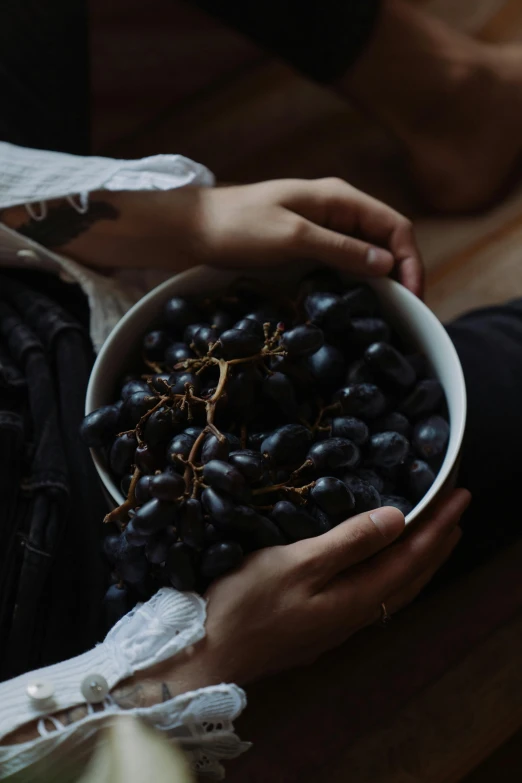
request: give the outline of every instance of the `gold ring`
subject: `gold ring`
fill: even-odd
[[[386,608],[385,602],[381,602],[381,611],[380,624],[384,626],[388,625],[392,619]]]

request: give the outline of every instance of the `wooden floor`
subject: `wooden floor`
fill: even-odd
[[[336,174],[413,215],[428,274],[428,303],[443,320],[476,306],[499,302],[522,294],[522,183],[505,201],[484,215],[455,219],[416,217],[417,212],[400,152],[384,132],[328,91],[308,82],[228,30],[221,28],[176,0],[148,0],[147,19],[143,20],[141,0],[91,0],[93,24],[92,31],[95,153],[131,157],[175,151],[206,163],[222,181],[248,181],[285,176],[315,177]],[[423,6],[462,29],[493,43],[522,40],[522,0],[415,0]],[[500,783],[522,779],[522,734],[517,734],[467,778],[465,783]]]

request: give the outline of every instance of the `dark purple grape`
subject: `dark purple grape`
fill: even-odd
[[[169,391],[171,373],[159,373],[153,375],[150,379],[150,386],[153,391],[152,393],[164,394]]]
[[[224,310],[216,310],[211,316],[209,320],[212,327],[214,329],[219,333],[220,333],[233,327],[234,326],[234,322],[233,318],[230,313]]]
[[[310,430],[302,425],[289,424],[279,428],[269,435],[261,444],[261,452],[268,455],[275,465],[289,465],[287,466],[299,465],[303,462],[312,441],[312,436]]]
[[[343,355],[338,349],[331,345],[325,344],[307,359],[307,365],[314,381],[322,387],[339,385],[343,379],[345,371],[345,361]]]
[[[384,342],[373,342],[366,350],[364,356],[365,360],[377,378],[399,389],[406,389],[414,384],[416,379],[415,373],[411,365],[405,357],[396,349],[392,346]]]
[[[114,405],[108,405],[99,408],[89,414],[84,418],[80,427],[80,434],[84,443],[91,448],[103,446],[109,444],[118,431],[120,415],[119,409]]]
[[[331,431],[331,435],[335,437],[348,439],[358,446],[361,446],[366,443],[369,437],[369,430],[366,424],[361,420],[354,417],[344,416],[342,417],[336,417],[332,420]]]
[[[165,352],[170,342],[170,338],[166,332],[159,330],[155,330],[146,334],[143,339],[142,348],[145,359],[154,363],[163,361]]]
[[[143,438],[150,446],[154,447],[164,443],[173,437],[185,415],[179,408],[170,408],[162,407],[150,415],[146,421],[143,430]]]
[[[234,467],[240,471],[248,483],[257,483],[263,478],[266,468],[266,460],[260,452],[249,450],[238,450],[230,453],[229,457],[229,461]]]
[[[193,344],[194,338],[197,332],[202,328],[207,328],[211,325],[207,323],[198,322],[192,323],[185,328],[183,335],[183,341],[190,349],[194,348]]]
[[[281,319],[280,315],[270,306],[265,306],[245,315],[246,319],[254,320],[262,326],[268,322],[270,329],[274,330]]]
[[[355,505],[354,513],[359,514],[377,508],[381,506],[381,498],[380,494],[372,484],[363,480],[357,476],[348,474],[343,477],[343,481],[354,497]]]
[[[418,502],[423,498],[435,481],[435,474],[427,463],[421,460],[415,460],[409,467],[407,472],[406,481],[410,497],[413,501]]]
[[[134,586],[137,586],[145,580],[147,576],[149,568],[148,562],[142,550],[140,548],[141,555],[129,561],[124,561],[116,565],[116,572],[123,581]]]
[[[164,360],[166,364],[173,367],[177,364],[195,357],[195,355],[191,348],[184,342],[175,342],[168,346],[165,352]]]
[[[220,440],[213,434],[208,434],[203,443],[200,460],[203,465],[212,460],[218,460],[227,461],[230,450],[230,445],[227,439]]]
[[[205,464],[202,471],[203,481],[212,488],[216,490],[225,492],[235,499],[241,501],[246,499],[248,495],[248,488],[244,478],[240,471],[232,465],[221,460],[214,459]]]
[[[360,450],[352,441],[340,438],[330,438],[316,443],[308,450],[307,459],[312,460],[314,472],[320,472],[326,470],[336,470],[340,468],[354,468],[360,463]]]
[[[246,331],[252,333],[264,341],[264,332],[262,324],[255,320],[251,318],[243,318],[234,325],[233,329],[235,330]]]
[[[344,305],[340,296],[331,293],[323,292],[315,292],[306,297],[304,304],[305,309],[309,319],[312,323],[328,331],[341,331],[350,326],[350,318],[348,310]]]
[[[395,495],[382,495],[381,500],[382,506],[390,506],[398,508],[402,512],[405,517],[413,510],[413,505],[408,500],[403,497]]]
[[[128,590],[125,585],[113,584],[108,589],[102,601],[103,621],[105,631],[107,632],[124,616],[132,609],[132,602],[129,596]]]
[[[293,384],[287,376],[279,372],[275,372],[266,377],[263,384],[263,394],[265,398],[275,404],[286,417],[292,419],[296,419],[298,412],[298,405]]]
[[[397,432],[410,440],[412,428],[407,418],[403,414],[396,411],[393,411],[378,419],[372,423],[372,433],[387,432]]]
[[[249,433],[247,440],[247,444],[249,448],[255,451],[261,450],[262,444],[273,433],[266,431],[261,432]]]
[[[131,546],[135,547],[139,547],[144,546],[147,542],[148,538],[148,534],[141,532],[136,530],[134,522],[134,518],[131,518],[124,531],[123,536],[128,542]]]
[[[279,501],[274,507],[271,513],[271,517],[287,538],[291,543],[300,540],[313,537],[320,535],[322,531],[317,520],[302,507],[294,504],[288,501]]]
[[[382,477],[375,471],[367,468],[357,469],[357,475],[360,479],[374,487],[376,491],[380,494],[384,491],[384,481]]]
[[[179,331],[185,329],[188,325],[197,321],[199,316],[197,309],[190,303],[186,300],[180,297],[173,297],[165,303],[163,314],[163,319],[167,325],[171,328]]]
[[[328,532],[341,521],[331,517],[320,508],[317,506],[311,509],[311,513],[314,518],[317,521],[319,530],[320,530],[319,535]]]
[[[200,568],[202,576],[208,580],[214,580],[237,567],[241,564],[243,557],[243,551],[238,543],[231,541],[221,541],[210,546],[202,553],[201,558]]]
[[[115,564],[117,560],[122,557],[129,556],[130,551],[134,548],[123,535],[118,534],[104,536],[102,544],[102,550],[104,555],[111,564]]]
[[[210,346],[217,342],[219,336],[218,331],[208,326],[203,326],[194,333],[192,344],[196,353],[200,356],[205,356],[208,352]]]
[[[315,353],[323,346],[324,340],[324,335],[321,329],[311,324],[301,324],[288,331],[284,332],[281,338],[281,345],[291,358],[305,357]]]
[[[426,460],[429,460],[441,456],[446,450],[449,438],[449,426],[446,420],[441,417],[435,415],[423,420],[416,425],[414,429],[413,440],[413,445],[419,456]]]
[[[159,565],[165,561],[169,551],[176,539],[176,533],[173,527],[169,526],[149,536],[145,548],[145,555],[148,561],[153,564]]]
[[[150,482],[152,477],[149,475],[143,476],[137,481],[135,488],[135,498],[138,505],[142,505],[146,502],[151,499],[150,488]]]
[[[190,437],[187,433],[181,433],[173,437],[167,448],[166,455],[167,462],[174,463],[179,462],[179,457],[186,460],[188,458],[195,441],[195,438]]]
[[[333,399],[340,402],[342,410],[344,414],[368,419],[372,419],[377,417],[383,413],[386,407],[386,398],[378,386],[368,383],[350,385],[343,388],[336,392]]]
[[[205,525],[204,536],[204,546],[207,547],[217,542],[221,541],[221,533],[215,528],[213,524],[208,523]]]
[[[370,369],[363,359],[359,359],[350,364],[346,376],[346,382],[348,385],[357,384],[374,384],[375,379]]]
[[[121,418],[122,426],[127,429],[131,429],[137,426],[142,417],[152,408],[157,404],[158,398],[149,391],[147,392],[136,392],[124,400],[121,412]]]
[[[153,474],[158,467],[159,456],[151,447],[144,443],[137,446],[134,459],[134,463],[144,474]]]
[[[313,377],[307,365],[307,359],[293,361],[288,358],[281,355],[277,355],[269,358],[268,363],[269,369],[274,372],[280,372],[289,377],[293,383],[296,391],[301,397],[309,393],[311,384],[314,382]]]
[[[151,479],[149,486],[150,495],[154,498],[163,501],[175,502],[182,496],[185,490],[185,485],[183,480],[180,475],[170,472],[165,472],[154,475]]]
[[[185,394],[187,391],[187,387],[193,387],[194,394],[198,395],[201,388],[201,381],[200,377],[193,373],[186,371],[182,371],[181,373],[172,375],[170,377],[170,382],[172,387],[171,391],[175,394]]]
[[[200,427],[191,426],[184,429],[183,432],[185,434],[194,440],[198,439],[197,438],[201,433],[203,429],[204,428]]]
[[[182,591],[189,591],[194,589],[196,584],[196,575],[194,565],[192,550],[180,541],[171,546],[165,562],[165,569],[171,583],[175,589]]]
[[[168,525],[174,524],[176,519],[176,511],[175,506],[171,503],[166,503],[155,499],[151,499],[138,509],[133,519],[134,529],[138,532],[149,534],[153,533]]]
[[[410,447],[409,441],[402,435],[396,432],[381,432],[375,434],[371,437],[367,453],[370,461],[375,467],[387,469],[394,468],[403,463],[408,455]]]
[[[233,515],[232,528],[235,538],[237,538],[244,548],[253,551],[264,548],[281,545],[286,543],[278,527],[268,518],[261,514],[251,507],[242,505],[235,507]]]
[[[205,488],[201,496],[201,501],[205,510],[209,515],[217,528],[226,532],[232,529],[233,525],[234,509],[234,503],[229,497],[211,488]]]
[[[136,436],[132,433],[124,433],[116,438],[111,448],[109,456],[109,464],[111,469],[116,475],[121,476],[130,472],[134,462],[134,458],[137,445],[137,441]]]
[[[150,389],[146,381],[141,379],[131,379],[126,381],[122,387],[120,395],[123,401],[125,400],[135,393],[138,392],[143,392],[150,395],[151,394]]]
[[[200,501],[191,497],[183,503],[178,512],[177,530],[182,541],[187,545],[193,548],[201,548],[205,543],[205,525],[203,517],[203,510]]]
[[[131,481],[132,483],[133,474],[129,473],[121,479],[120,484],[120,490],[124,497],[127,497],[130,487]]]
[[[379,307],[377,297],[373,289],[366,285],[363,285],[352,288],[342,295],[342,300],[349,313],[350,317],[362,316],[366,317],[375,315]]]
[[[248,421],[252,417],[258,391],[261,387],[263,382],[263,377],[257,368],[249,366],[244,367],[240,367],[232,373],[226,388],[227,400],[235,418],[239,418],[243,421]]]
[[[256,355],[261,351],[264,341],[254,333],[246,330],[231,329],[222,333],[219,339],[225,359],[243,358]]]
[[[322,477],[315,482],[315,486],[311,489],[310,494],[311,499],[327,514],[337,518],[348,518],[353,514],[355,507],[355,500],[353,494],[341,480],[333,477]]]
[[[351,322],[352,327],[349,337],[351,342],[359,348],[365,348],[375,342],[382,342],[387,343],[391,338],[391,332],[390,328],[386,322],[379,318],[354,318]]]
[[[403,402],[399,409],[406,415],[414,420],[432,413],[442,405],[444,398],[444,391],[439,381],[435,379],[425,379],[418,382],[410,394]]]

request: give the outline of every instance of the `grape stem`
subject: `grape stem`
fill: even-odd
[[[208,427],[205,427],[195,440],[190,451],[184,472],[185,492],[189,496],[191,492],[191,476],[195,477],[195,473],[193,469],[193,463],[194,463],[200,446],[208,433]]]
[[[141,472],[139,468],[135,467],[126,500],[119,506],[114,509],[105,516],[103,522],[107,524],[114,521],[120,517],[123,512],[127,513],[136,506],[135,491],[136,484],[141,476]]]

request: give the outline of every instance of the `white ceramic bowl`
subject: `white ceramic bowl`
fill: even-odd
[[[465,427],[466,413],[466,389],[461,365],[454,347],[444,327],[426,305],[398,283],[388,279],[381,279],[370,282],[376,292],[388,320],[409,343],[413,349],[423,352],[429,360],[445,391],[450,417],[450,437],[446,456],[436,480],[426,495],[407,517],[407,522],[411,522],[428,506],[444,487],[454,481]],[[86,400],[86,415],[100,406],[116,401],[118,382],[136,358],[143,334],[160,318],[163,304],[173,295],[200,297],[220,294],[236,277],[245,277],[245,272],[224,271],[205,267],[198,267],[175,276],[153,290],[136,304],[121,320],[108,338],[98,356],[89,381]],[[278,269],[248,271],[248,276],[257,278],[278,288],[285,287],[290,291],[303,274],[303,264],[298,268],[289,265]],[[123,500],[122,492],[112,478],[101,453],[93,450],[93,458],[100,477],[112,500],[119,505]]]

